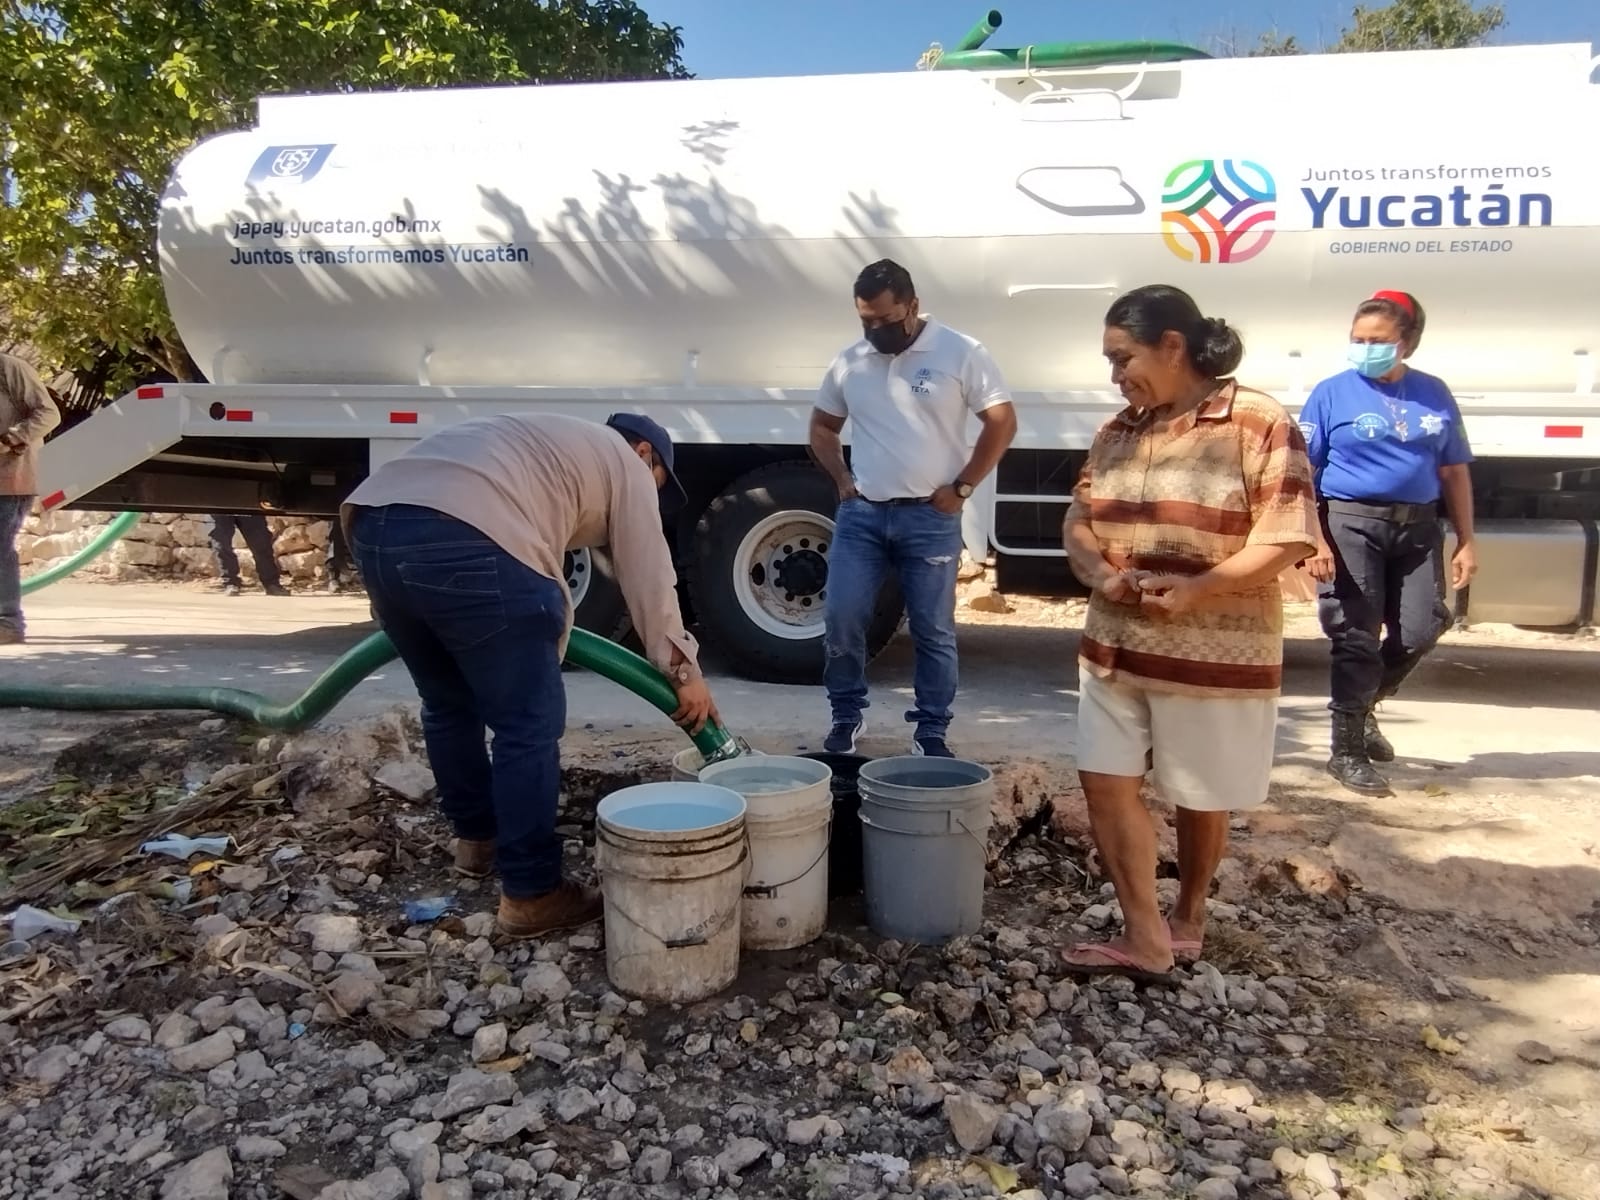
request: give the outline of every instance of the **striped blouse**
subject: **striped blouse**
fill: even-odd
[[[1098,432],[1065,520],[1089,524],[1106,559],[1114,565],[1165,574],[1199,575],[1250,545],[1301,545],[1309,557],[1317,542],[1318,519],[1305,443],[1298,426],[1275,399],[1227,380],[1199,408],[1164,421],[1148,410],[1126,409]],[[1210,596],[1190,611],[1169,618],[1093,596],[1080,649],[1080,665],[1099,677],[1150,690],[1205,696],[1275,696],[1281,691],[1283,614],[1280,585],[1275,578],[1247,591]]]

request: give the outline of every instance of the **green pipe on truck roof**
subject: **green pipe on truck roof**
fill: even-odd
[[[932,64],[934,70],[1002,70],[1121,65],[1207,59],[1213,56],[1198,48],[1178,43],[1146,41],[1120,42],[1067,42],[1040,44],[1021,48],[968,50],[943,54]]]
[[[961,53],[978,49],[1002,24],[1002,14],[997,10],[990,9],[984,18],[980,19],[956,44],[950,53]]]

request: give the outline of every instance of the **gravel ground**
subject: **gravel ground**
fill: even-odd
[[[41,936],[0,961],[0,1061],[4,1066],[0,1197],[369,1200],[565,1197],[1095,1197],[1589,1197],[1597,1183],[1575,1130],[1600,1128],[1593,1102],[1555,1114],[1463,1059],[1467,1034],[1439,1016],[1458,985],[1415,965],[1406,949],[1452,928],[1363,895],[1333,868],[1245,855],[1222,882],[1204,958],[1160,986],[1066,980],[1055,971],[1057,941],[1109,930],[1118,913],[1074,822],[1070,786],[1046,764],[1002,768],[983,931],[942,948],[900,945],[867,932],[858,898],[836,901],[825,938],[799,951],[747,956],[735,986],[700,1006],[647,1005],[616,994],[607,983],[600,928],[537,944],[499,943],[492,930],[490,891],[452,878],[410,720],[401,714],[329,735],[256,741],[220,720],[137,726],[79,745],[45,803],[6,809],[12,897],[74,897],[90,916],[76,934]],[[660,746],[643,743],[619,766],[612,745],[572,753],[563,822],[574,875],[586,875],[596,796],[666,769]],[[138,841],[173,824],[192,833],[230,832],[231,851],[181,862],[137,854]],[[1593,915],[1542,934],[1542,945],[1594,945]],[[435,921],[408,920],[406,901],[448,895],[455,908]],[[1556,1049],[1527,1044],[1522,1058],[1555,1066]]]
[[[746,955],[736,985],[700,1006],[645,1005],[611,990],[600,927],[536,944],[502,943],[492,932],[493,889],[454,879],[411,714],[373,707],[344,727],[291,740],[195,717],[76,718],[51,730],[7,718],[11,803],[0,810],[0,913],[25,901],[84,922],[0,951],[0,1198],[159,1200],[795,1197],[1252,1197],[1297,1199],[1600,1196],[1594,1131],[1600,1128],[1600,825],[1593,817],[1592,648],[1569,639],[1499,631],[1452,635],[1395,725],[1426,752],[1398,764],[1396,797],[1372,802],[1338,795],[1321,775],[1314,711],[1303,740],[1292,723],[1268,808],[1236,820],[1203,957],[1158,986],[1066,980],[1056,969],[1056,943],[1111,932],[1119,915],[1088,842],[1069,754],[975,726],[966,744],[998,769],[984,929],[945,947],[903,946],[871,935],[858,897],[835,901],[824,938],[797,951]],[[594,800],[619,786],[664,775],[676,738],[599,714],[567,739],[563,828],[574,876],[590,874]],[[1074,607],[1021,599],[1005,614],[964,612],[973,645],[1071,633]],[[170,831],[231,836],[227,851],[179,860],[139,853],[141,841]],[[1470,708],[1451,673],[1493,680],[1505,703]],[[407,916],[407,903],[440,896],[452,907],[435,920]],[[792,720],[786,740],[765,724],[763,749],[795,749]],[[1539,669],[1495,675],[1498,653]]]

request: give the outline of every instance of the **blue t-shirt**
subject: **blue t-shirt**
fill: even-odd
[[[1440,467],[1471,463],[1472,455],[1457,403],[1442,379],[1409,368],[1396,383],[1369,380],[1353,369],[1322,381],[1314,388],[1298,418],[1314,471],[1318,497],[1378,503],[1429,503],[1440,499]]]

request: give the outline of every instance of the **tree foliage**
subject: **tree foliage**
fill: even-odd
[[[1481,44],[1506,23],[1505,9],[1498,4],[1478,8],[1468,0],[1398,0],[1384,8],[1355,7],[1352,22],[1332,49],[1337,52],[1356,52],[1464,48]]]
[[[1372,8],[1357,6],[1351,14],[1351,24],[1341,30],[1338,38],[1324,48],[1324,53],[1381,51],[1465,48],[1482,44],[1507,23],[1504,7],[1494,4],[1479,8],[1470,0],[1396,0],[1387,6]],[[1261,34],[1257,42],[1242,52],[1250,57],[1296,55],[1306,51],[1297,38],[1274,29]]]
[[[28,338],[53,362],[82,366],[110,351],[130,377],[151,363],[186,378],[188,363],[162,296],[155,246],[159,196],[178,157],[205,135],[252,124],[255,98],[266,93],[409,88],[495,83],[684,77],[681,30],[654,22],[630,0],[226,0],[0,0],[0,151],[0,306],[10,339]]]

